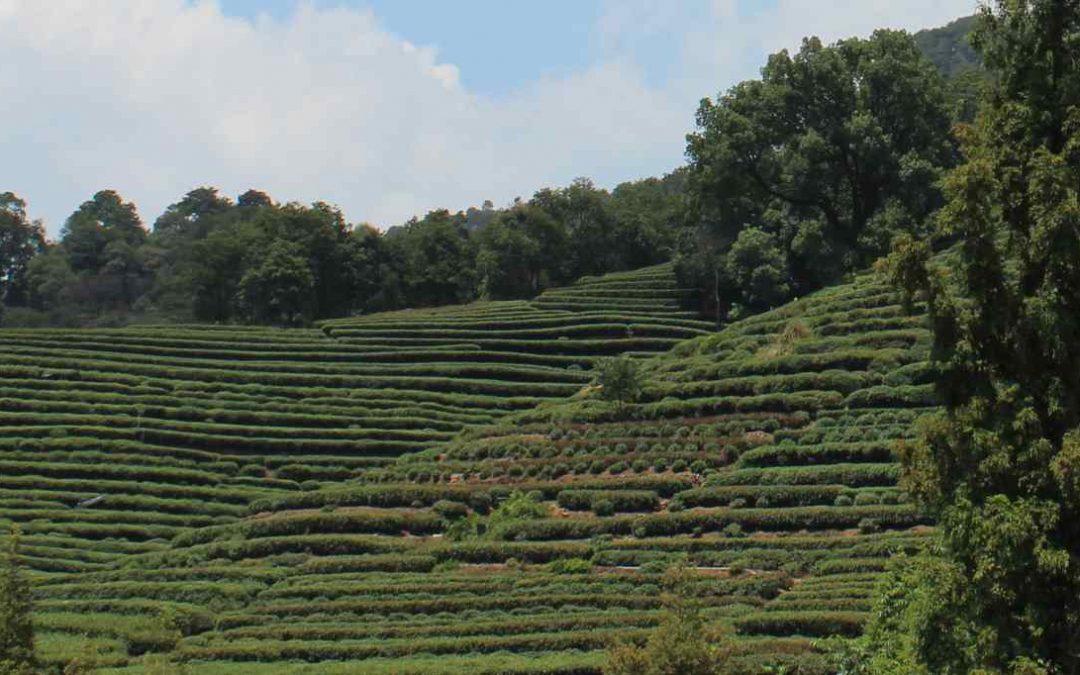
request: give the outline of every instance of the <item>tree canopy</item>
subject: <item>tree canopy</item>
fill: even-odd
[[[164,211],[147,231],[134,205],[112,190],[101,190],[68,217],[58,242],[47,244],[41,225],[27,222],[25,202],[11,192],[0,195],[0,296],[8,306],[30,307],[20,320],[71,325],[110,325],[131,320],[236,322],[294,325],[361,312],[462,303],[478,299],[532,298],[552,285],[569,283],[584,273],[607,273],[669,260],[682,196],[680,176],[622,184],[610,193],[581,178],[566,187],[541,189],[533,198],[498,210],[489,202],[462,212],[436,210],[383,232],[366,224],[350,225],[337,207],[321,202],[279,204],[263,192],[248,190],[234,201],[211,187],[197,187]]]
[[[928,218],[942,203],[935,183],[956,158],[941,76],[906,33],[879,29],[868,39],[848,39],[827,47],[815,38],[807,38],[796,55],[784,51],[770,56],[760,79],[739,83],[716,101],[704,99],[697,113],[698,130],[688,137],[689,179],[689,230],[683,237],[680,255],[681,273],[717,296],[719,315],[732,305],[756,311],[838,280],[845,273],[865,266],[886,251],[895,232],[927,233]]]
[[[890,645],[907,644],[905,652],[891,654],[896,660],[920,664],[923,672],[1080,672],[1080,197],[1080,37],[1080,6],[1056,0],[1000,1],[982,11],[974,42],[997,80],[974,125],[961,131],[964,162],[946,180],[948,203],[939,217],[943,235],[960,239],[943,264],[927,264],[929,250],[902,241],[887,266],[910,294],[922,293],[929,305],[934,329],[933,356],[940,374],[938,387],[946,412],[925,422],[919,441],[904,449],[905,485],[939,518],[942,543],[939,559],[925,563],[899,598],[909,615],[878,631],[877,656]]]

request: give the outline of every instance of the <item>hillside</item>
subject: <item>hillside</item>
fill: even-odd
[[[925,56],[948,78],[952,78],[971,68],[979,66],[980,57],[971,45],[969,39],[976,22],[975,15],[958,19],[942,27],[919,31],[914,36],[916,43]]]
[[[668,266],[583,281],[535,300],[371,315],[293,331],[199,326],[110,330],[4,331],[0,440],[0,526],[17,521],[25,532],[25,563],[35,571],[41,653],[55,665],[77,656],[138,673],[145,653],[162,652],[205,673],[292,672],[344,672],[424,672],[596,672],[610,639],[640,636],[659,619],[658,571],[679,558],[703,570],[699,591],[711,615],[736,630],[739,671],[758,672],[763,665],[798,662],[805,673],[824,669],[811,641],[819,635],[858,634],[875,578],[892,552],[920,547],[926,522],[896,489],[891,444],[911,434],[913,418],[933,403],[924,363],[928,334],[920,317],[906,317],[887,290],[868,277],[732,325],[717,335],[687,313]],[[644,400],[627,408],[598,400],[587,387],[596,357],[623,351],[639,354],[649,376]],[[543,518],[485,516],[517,489],[540,501]]]

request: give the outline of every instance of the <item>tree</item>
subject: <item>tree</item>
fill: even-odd
[[[154,236],[192,241],[205,238],[214,225],[216,216],[220,216],[229,212],[233,205],[229,199],[219,195],[217,188],[201,187],[187,193],[182,200],[169,206],[166,210],[154,223]]]
[[[927,299],[934,331],[933,358],[941,375],[937,386],[946,411],[923,422],[918,442],[902,448],[905,487],[939,518],[942,546],[936,572],[912,587],[910,593],[951,599],[946,605],[909,601],[916,618],[904,621],[914,659],[924,671],[937,673],[998,672],[1045,672],[1080,674],[1080,70],[1080,5],[1060,0],[1000,1],[982,10],[974,43],[998,79],[974,126],[960,133],[965,161],[946,181],[948,202],[939,219],[944,233],[961,241],[943,265],[925,269],[927,250],[902,241],[890,268]],[[878,653],[894,640],[887,633],[873,647]]]
[[[565,263],[569,248],[566,228],[541,209],[530,205],[521,204],[500,213],[474,235],[477,248],[477,267],[481,296],[492,299],[530,298],[538,294],[554,280],[563,280]]]
[[[30,222],[26,213],[26,203],[11,192],[0,193],[0,303],[13,306],[27,304],[29,293],[27,272],[31,259],[45,250],[45,238],[44,229],[40,222]]]
[[[747,309],[756,311],[768,309],[786,299],[789,293],[786,262],[774,235],[757,228],[750,227],[741,231],[725,257],[724,273],[731,287],[737,294],[739,304]]]
[[[10,533],[6,550],[0,563],[0,675],[29,675],[34,672],[34,633],[32,621],[32,600],[30,584],[20,568],[19,551],[21,534],[16,526]]]
[[[718,627],[708,625],[702,612],[703,606],[696,596],[694,585],[696,574],[684,565],[676,565],[666,572],[662,581],[664,592],[661,598],[664,613],[659,624],[643,647],[628,643],[617,644],[609,650],[607,662],[603,666],[603,675],[713,675],[724,672],[724,667],[730,655],[725,634]]]
[[[348,285],[352,293],[352,309],[367,312],[392,309],[402,306],[403,300],[400,273],[400,264],[394,258],[381,232],[371,225],[364,224],[351,230],[345,243],[349,279]]]
[[[404,226],[391,229],[386,236],[386,245],[394,250],[390,253],[400,260],[402,268],[401,276],[407,306],[437,306],[471,301],[476,295],[475,253],[464,225],[464,216],[454,216],[444,209],[428,213],[422,220],[413,219]]]
[[[643,387],[643,378],[639,363],[627,354],[622,356],[600,359],[595,367],[595,383],[600,386],[599,393],[601,398],[624,405],[637,400]]]
[[[238,300],[242,314],[252,321],[287,326],[301,325],[311,318],[315,280],[307,262],[301,255],[302,250],[299,245],[281,239],[270,244],[260,261],[249,268],[240,281],[238,288]]]
[[[606,206],[615,221],[615,229],[622,251],[620,255],[619,268],[632,269],[671,260],[676,236],[683,217],[686,176],[686,168],[681,168],[661,178],[651,178],[618,184],[612,192]]]
[[[111,190],[103,190],[96,193],[91,200],[83,203],[68,219],[61,232],[61,242],[68,255],[73,271],[98,273],[106,264],[105,250],[111,243],[120,242],[135,249],[144,243],[147,235],[134,205],[123,201],[119,194]]]
[[[687,222],[692,234],[682,240],[679,269],[699,275],[691,280],[707,291],[717,292],[716,271],[728,266],[727,255],[745,228],[756,228],[773,237],[784,258],[788,294],[801,294],[838,280],[844,273],[866,266],[885,251],[896,230],[925,234],[929,215],[940,206],[940,194],[935,186],[942,169],[953,165],[955,156],[941,75],[920,53],[909,34],[879,29],[870,39],[849,39],[826,47],[816,38],[807,38],[793,57],[784,51],[770,57],[760,79],[740,83],[715,102],[705,98],[697,113],[698,131],[688,136],[689,173]],[[702,252],[718,252],[710,261],[701,260]]]
[[[565,227],[571,242],[571,258],[568,270],[571,279],[586,274],[600,274],[622,268],[624,242],[619,240],[615,221],[607,206],[610,195],[604,190],[595,187],[590,179],[578,178],[565,188],[539,190],[529,204],[542,209]]]

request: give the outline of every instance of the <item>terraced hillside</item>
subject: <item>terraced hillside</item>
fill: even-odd
[[[897,489],[892,447],[932,405],[923,317],[906,317],[889,292],[867,277],[705,336],[707,325],[681,313],[670,270],[664,267],[584,282],[536,300],[371,316],[330,323],[313,332],[206,328],[4,333],[0,470],[3,521],[21,522],[28,562],[36,571],[41,651],[55,665],[79,655],[120,672],[140,672],[149,655],[187,664],[198,673],[471,672],[596,673],[610,639],[641,637],[660,620],[659,570],[680,559],[701,570],[696,591],[710,617],[731,625],[736,636],[732,672],[758,673],[766,666],[799,665],[799,672],[828,672],[814,638],[859,633],[874,580],[892,553],[922,546],[928,524]],[[588,385],[587,369],[598,355],[623,351],[651,353],[644,400],[628,407],[600,401]]]
[[[597,356],[614,351],[658,352],[708,329],[708,324],[671,311],[670,301],[678,295],[670,267],[663,266],[592,282],[594,287],[632,282],[665,296],[664,300],[628,311],[616,303],[606,312],[571,311],[525,302],[482,303],[465,307],[399,312],[336,322],[309,331],[202,326],[161,326],[107,330],[33,330],[0,332],[0,496],[5,520],[20,522],[26,534],[28,563],[44,572],[102,569],[119,557],[162,549],[169,539],[189,529],[231,522],[245,514],[247,504],[265,494],[296,489],[306,481],[341,481],[394,461],[395,457],[444,443],[465,427],[489,423],[509,413],[573,394],[589,381],[587,370]]]

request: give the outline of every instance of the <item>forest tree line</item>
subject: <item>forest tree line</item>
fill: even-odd
[[[721,320],[771,307],[838,281],[882,256],[897,235],[930,236],[933,216],[944,203],[939,183],[960,158],[952,124],[970,120],[986,77],[964,45],[972,21],[966,20],[918,35],[886,30],[828,45],[808,37],[797,52],[772,54],[758,78],[741,83],[714,99],[704,99],[696,114],[696,130],[687,137],[687,164],[664,177],[623,183],[609,192],[583,178],[498,209],[490,202],[458,213],[439,209],[382,232],[367,224],[352,225],[333,204],[280,203],[253,189],[232,200],[208,186],[191,190],[146,227],[135,206],[113,190],[101,190],[71,213],[55,242],[47,242],[42,225],[29,220],[25,201],[10,192],[0,194],[0,309],[6,308],[6,325],[114,325],[132,322],[233,322],[292,326],[351,314],[494,299],[531,298],[551,286],[568,284],[581,276],[624,270],[674,259],[682,285],[700,289],[698,309]]]
[[[276,203],[269,195],[252,189],[233,200],[206,186],[194,189],[164,211],[147,230],[135,206],[113,190],[100,190],[71,214],[55,242],[47,242],[42,223],[29,221],[25,202],[11,192],[0,194],[0,292],[9,325],[112,325],[134,321],[241,322],[299,326],[318,319],[394,309],[464,303],[479,299],[531,298],[551,285],[566,284],[581,276],[639,267],[670,259],[674,238],[673,218],[681,198],[681,172],[664,178],[625,183],[608,192],[581,178],[567,187],[542,189],[529,199],[496,210],[491,203],[456,213],[439,209],[382,232],[367,224],[350,225],[340,210],[329,204]]]

